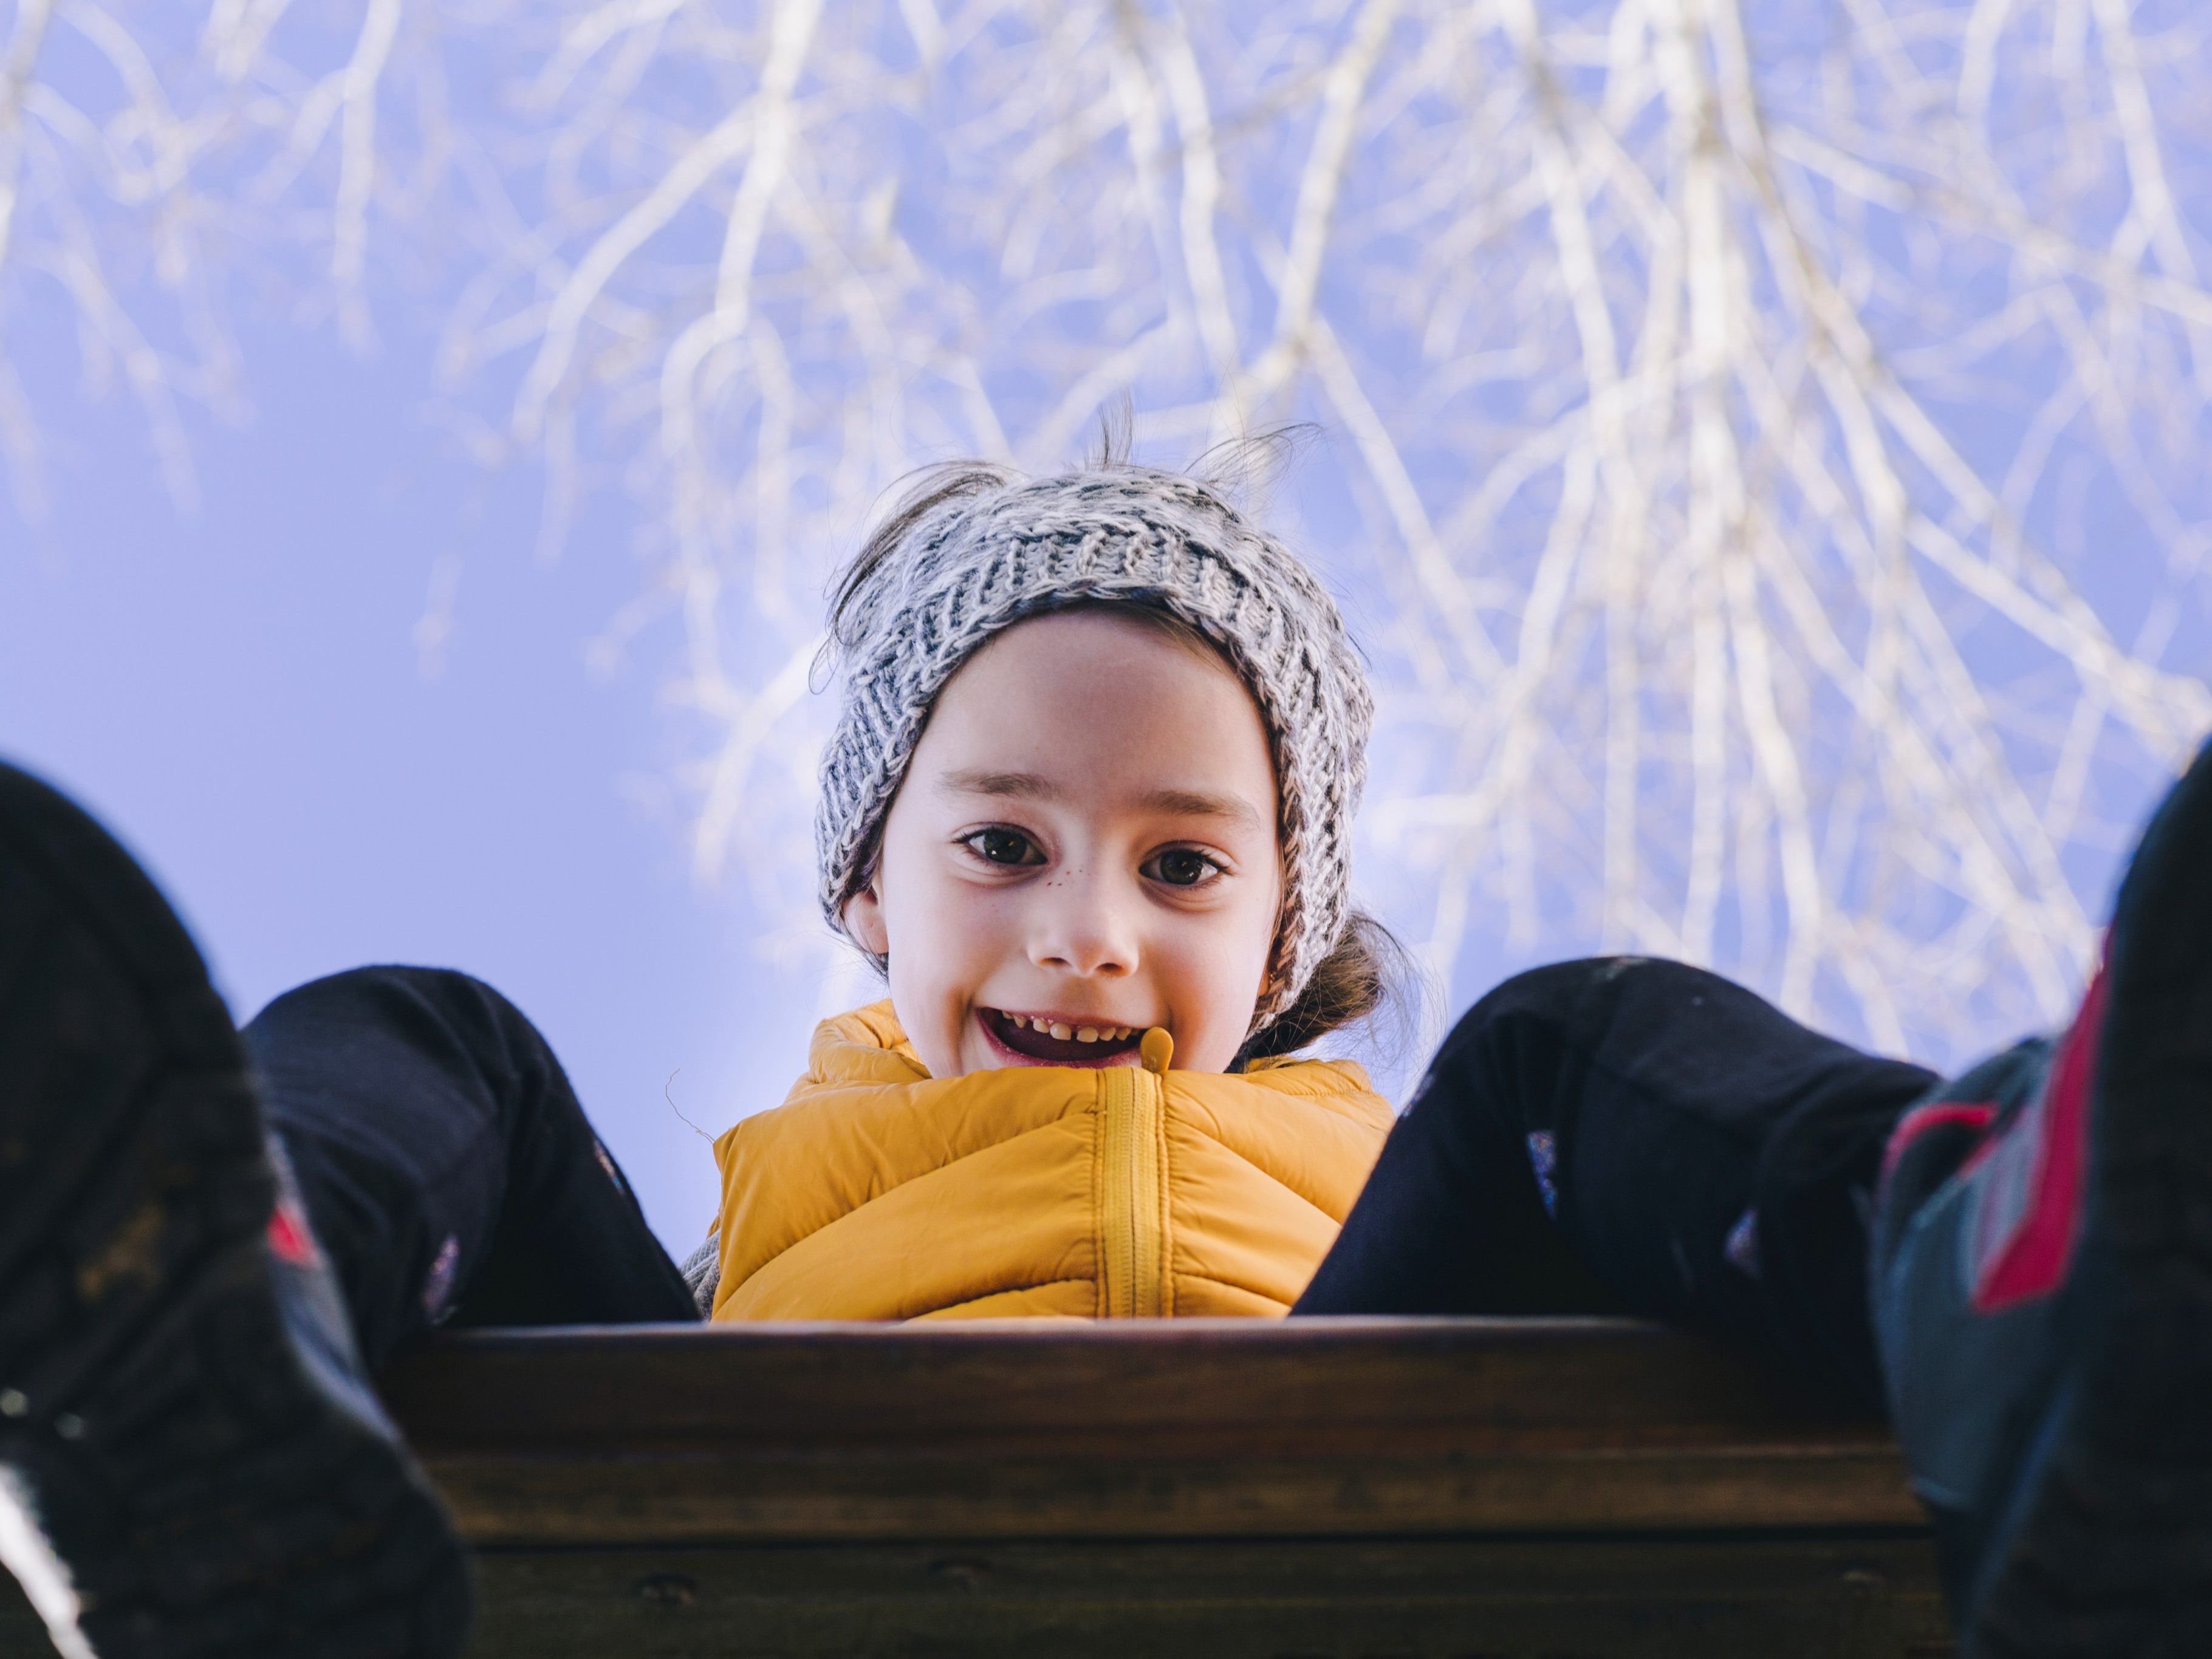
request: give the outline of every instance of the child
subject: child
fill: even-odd
[[[2212,1233],[2212,760],[2201,760],[2152,826],[2124,887],[2104,971],[2066,1039],[2022,1047],[1952,1085],[1808,1034],[1746,993],[1692,969],[1625,959],[1546,969],[1500,987],[1461,1023],[1396,1128],[1354,1066],[1288,1057],[1376,1004],[1381,947],[1347,901],[1346,851],[1370,712],[1364,679],[1333,605],[1283,549],[1193,481],[1113,465],[1031,483],[977,467],[939,477],[874,536],[839,592],[833,636],[845,684],[817,826],[823,897],[832,919],[886,969],[890,1000],[825,1025],[791,1101],[723,1136],[718,1235],[685,1280],[659,1250],[543,1041],[496,993],[454,974],[366,969],[290,993],[234,1037],[182,930],[124,854],[72,806],[19,774],[0,774],[0,1546],[68,1653],[306,1654],[341,1629],[360,1653],[450,1654],[467,1616],[460,1552],[362,1380],[400,1342],[435,1323],[644,1320],[763,1317],[1588,1310],[1645,1312],[1751,1337],[1818,1382],[1890,1407],[1937,1520],[1957,1614],[1978,1652],[2196,1651],[2212,1616],[2205,1282],[2191,1255]]]
[[[1364,673],[1332,604],[1304,567],[1191,480],[1125,468],[1024,483],[988,468],[953,466],[931,477],[869,541],[837,592],[830,629],[847,690],[824,763],[817,839],[823,910],[886,970],[890,999],[823,1027],[808,1071],[783,1109],[743,1121],[716,1145],[726,1189],[717,1248],[696,1276],[717,1319],[1282,1315],[1310,1279],[1382,1147],[1392,1116],[1357,1066],[1285,1057],[1373,1007],[1380,994],[1379,931],[1348,908],[1347,842],[1371,709]]]

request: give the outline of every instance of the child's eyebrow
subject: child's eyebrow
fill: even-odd
[[[945,774],[935,785],[941,793],[1051,801],[1064,799],[1066,792],[1055,781],[1035,773],[969,769]],[[1214,817],[1255,826],[1264,822],[1259,811],[1241,796],[1167,787],[1145,795],[1140,804],[1148,810],[1173,815]]]
[[[1059,799],[1065,793],[1054,781],[1033,773],[988,770],[975,769],[949,772],[939,780],[937,787],[943,793],[1049,800]]]
[[[1155,792],[1145,798],[1144,805],[1153,810],[1177,816],[1194,816],[1221,818],[1255,826],[1262,821],[1257,811],[1241,796],[1204,793],[1171,788]]]

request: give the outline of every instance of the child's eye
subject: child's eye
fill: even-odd
[[[1177,887],[1194,887],[1220,872],[1222,866],[1212,857],[1190,848],[1171,848],[1156,855],[1139,872],[1153,879]]]
[[[963,838],[963,843],[987,862],[1005,866],[1033,866],[1046,862],[1042,853],[1025,834],[1009,829],[995,827],[981,830]]]

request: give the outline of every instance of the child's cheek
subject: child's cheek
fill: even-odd
[[[921,979],[919,1006],[926,1010],[933,1053],[924,1058],[934,1075],[947,1076],[995,1067],[999,1063],[984,1040],[975,1015],[981,993],[999,965],[1004,923],[988,894],[957,879],[940,887],[917,933],[926,944],[917,963]]]

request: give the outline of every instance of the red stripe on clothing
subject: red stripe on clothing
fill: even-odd
[[[2095,1074],[2107,985],[2107,975],[2100,969],[2055,1058],[2041,1122],[2032,1200],[2012,1237],[1987,1258],[1973,1287],[1972,1305],[1977,1312],[1990,1313],[2050,1293],[2063,1279],[2079,1229],[2086,1170],[2088,1107]]]
[[[289,1201],[280,1199],[270,1215],[266,1231],[267,1246],[281,1260],[297,1267],[312,1267],[319,1264],[319,1252],[305,1219]]]
[[[1886,1180],[1911,1145],[1927,1133],[1943,1127],[1955,1126],[1978,1130],[1986,1127],[1998,1109],[1995,1103],[1935,1102],[1907,1112],[1895,1126],[1885,1150],[1881,1177]]]

